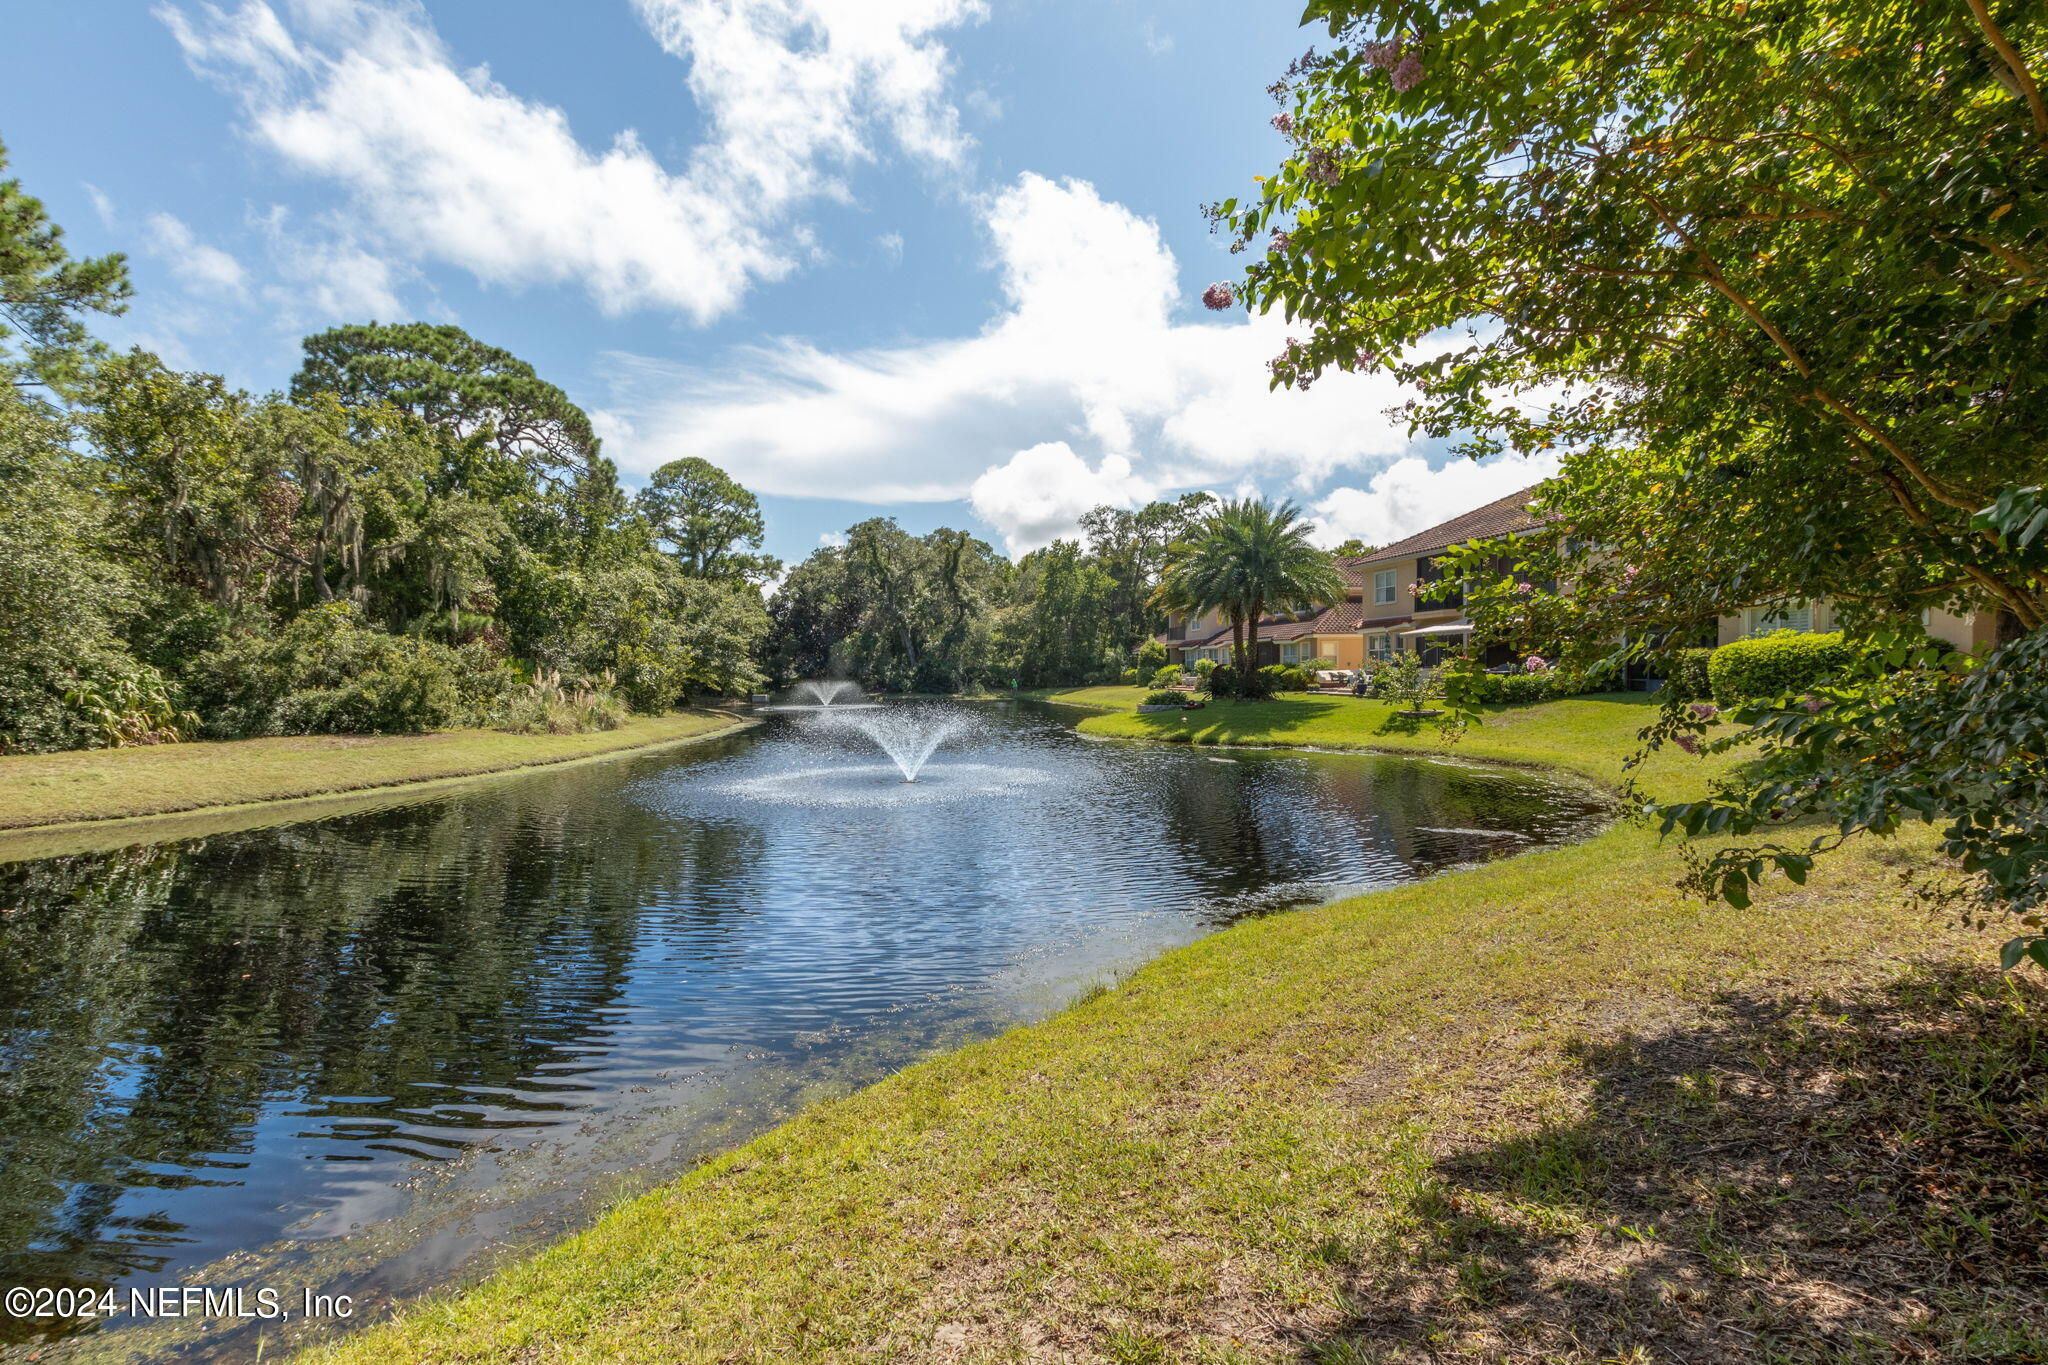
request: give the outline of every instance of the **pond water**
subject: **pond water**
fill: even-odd
[[[469,1275],[825,1095],[842,1093],[926,1054],[1049,1013],[1087,988],[1235,919],[1578,836],[1601,818],[1597,797],[1527,773],[1436,759],[1093,743],[1068,729],[1071,714],[1029,705],[896,706],[877,714],[895,725],[952,727],[913,784],[843,716],[778,711],[756,730],[689,749],[489,781],[407,805],[106,852],[0,864],[0,1286],[244,1285],[350,1293],[366,1318],[396,1298]],[[140,1323],[69,1324],[71,1345],[151,1358],[226,1359],[284,1345],[274,1323]],[[23,1343],[32,1324],[0,1319],[0,1341]]]

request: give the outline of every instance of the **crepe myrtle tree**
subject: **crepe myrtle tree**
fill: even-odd
[[[1214,219],[1251,258],[1240,281],[1210,288],[1207,303],[1283,311],[1296,331],[1271,366],[1275,385],[1307,385],[1329,370],[1390,370],[1416,395],[1403,410],[1414,428],[1479,457],[1503,451],[1557,455],[1562,475],[1543,490],[1544,532],[1474,549],[1452,571],[1471,577],[1474,619],[1516,639],[1571,643],[1576,663],[1678,649],[1717,614],[1775,600],[1831,600],[1868,661],[1839,688],[1745,711],[1727,744],[1756,745],[1763,761],[1707,801],[1657,808],[1668,828],[1741,840],[1816,814],[1834,823],[1823,841],[1767,837],[1701,859],[1698,882],[1739,903],[1772,867],[1796,877],[1834,840],[1917,816],[1940,821],[1981,902],[2028,917],[2006,953],[2048,962],[2039,919],[2048,830],[2042,783],[2048,578],[2041,485],[2048,482],[2048,367],[2041,302],[2048,280],[2048,11],[2013,0],[1496,0],[1492,3],[1317,0],[1308,9],[1336,46],[1304,55],[1272,88],[1289,154],[1252,196],[1215,205]],[[1942,661],[1912,643],[1919,614],[1934,607],[1995,613],[2003,643],[1980,661]],[[1697,745],[1709,720],[1673,702],[1649,738]],[[1484,567],[1505,552],[1517,563],[1511,579]],[[1517,588],[1568,580],[1569,595]]]

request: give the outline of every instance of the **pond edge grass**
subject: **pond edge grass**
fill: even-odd
[[[216,833],[260,823],[286,823],[318,818],[387,802],[408,802],[424,795],[490,779],[633,757],[724,738],[761,724],[760,718],[707,709],[695,709],[636,719],[617,730],[566,736],[529,736],[498,732],[441,732],[417,736],[378,737],[396,748],[410,741],[444,741],[473,734],[508,741],[589,740],[594,734],[626,741],[581,752],[518,756],[516,760],[432,771],[433,753],[423,753],[429,775],[380,777],[242,800],[171,804],[162,809],[80,816],[69,812],[51,820],[19,815],[0,803],[0,861],[14,861]],[[92,757],[116,751],[128,755],[174,755],[181,745],[146,750],[76,751],[62,755],[0,755],[0,783],[10,776],[9,762],[64,758],[89,771]],[[645,728],[689,719],[724,722],[684,732],[640,737]],[[212,745],[222,748],[259,741],[217,741]],[[237,818],[250,816],[267,817],[258,823]],[[305,736],[308,741],[348,737]]]

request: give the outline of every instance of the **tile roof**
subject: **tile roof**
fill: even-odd
[[[1286,617],[1263,617],[1258,628],[1261,641],[1288,641],[1317,634],[1348,633],[1359,630],[1363,609],[1359,602],[1349,602],[1325,608],[1312,617],[1297,619]],[[1192,636],[1173,644],[1182,649],[1213,647],[1230,641],[1233,635],[1228,626],[1205,638]]]
[[[1354,562],[1362,569],[1366,566],[1432,553],[1467,541],[1529,529],[1540,524],[1539,519],[1529,513],[1528,504],[1536,486],[1526,488],[1399,541]]]
[[[1334,561],[1348,588],[1355,590],[1362,590],[1365,582],[1366,574],[1365,565],[1371,556],[1337,556]]]

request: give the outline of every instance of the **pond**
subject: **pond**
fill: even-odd
[[[823,1096],[844,1093],[924,1055],[1052,1012],[1082,991],[1235,919],[1579,836],[1600,820],[1603,804],[1585,788],[1455,760],[1089,742],[1047,706],[897,704],[869,712],[777,711],[756,729],[696,747],[482,782],[428,799],[292,824],[0,866],[0,1286],[260,1285],[351,1294],[362,1318],[422,1288],[466,1278]],[[230,1358],[256,1351],[257,1324],[138,1325],[126,1318],[57,1329],[149,1358]],[[901,749],[945,731],[914,784],[863,728]],[[32,1324],[0,1320],[18,1344]]]

